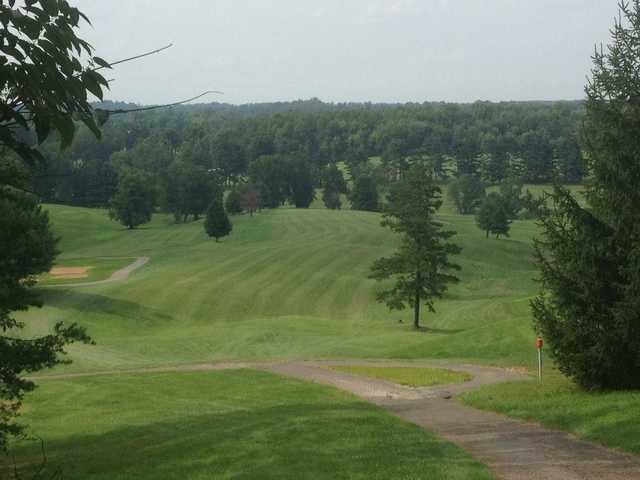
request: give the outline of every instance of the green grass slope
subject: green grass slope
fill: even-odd
[[[30,399],[23,418],[31,425],[30,432],[45,441],[49,471],[61,467],[65,480],[163,479],[370,479],[481,480],[494,478],[488,469],[457,447],[378,408],[331,388],[256,371],[235,371],[110,375],[64,380],[46,380]],[[40,462],[40,444],[35,441],[18,444],[11,450],[24,476]],[[12,475],[10,457],[2,455],[0,459],[0,478]]]
[[[103,210],[49,206],[56,233],[62,237],[60,264],[63,260],[116,256],[151,256],[151,261],[126,281],[77,289],[42,289],[46,307],[18,315],[28,324],[27,334],[43,333],[59,320],[84,324],[98,344],[94,346],[71,346],[73,365],[64,369],[82,371],[232,359],[343,358],[452,358],[506,364],[531,365],[535,360],[528,302],[536,290],[530,244],[535,228],[534,222],[514,222],[511,239],[485,239],[471,216],[442,214],[440,219],[459,233],[455,238],[462,246],[460,282],[436,305],[437,313],[424,315],[425,332],[413,332],[410,323],[411,311],[391,313],[373,299],[377,285],[367,277],[372,260],[392,252],[398,237],[379,226],[379,214],[353,211],[277,209],[253,216],[233,217],[234,233],[218,244],[206,237],[201,222],[175,225],[169,216],[156,215],[151,223],[131,232],[110,221]]]
[[[464,395],[463,400],[468,404],[477,408],[499,412],[513,417],[529,421],[534,420],[550,427],[569,431],[583,438],[596,441],[609,447],[618,448],[640,455],[640,391],[604,392],[588,392],[580,389],[557,371],[549,369],[545,372],[542,384],[534,380],[487,386]]]

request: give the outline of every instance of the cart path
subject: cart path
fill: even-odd
[[[427,429],[458,445],[491,468],[499,478],[511,480],[620,480],[640,479],[640,459],[578,439],[565,432],[550,430],[539,425],[515,420],[504,416],[467,407],[452,397],[481,386],[526,378],[519,373],[497,368],[432,362],[429,366],[438,366],[472,374],[475,379],[461,384],[421,388],[410,388],[375,379],[361,377],[322,368],[332,364],[362,364],[381,365],[381,362],[292,362],[267,365],[262,367],[279,374],[329,385],[348,391],[370,402],[387,409],[402,418]],[[403,366],[401,362],[390,362],[383,365]],[[405,363],[407,367],[416,363]]]
[[[43,285],[44,288],[66,288],[71,287],[71,288],[91,286],[106,284],[127,279],[131,273],[145,265],[151,258],[142,255],[141,257],[137,257],[135,261],[123,268],[113,272],[109,278],[102,280],[87,282],[82,282],[62,284],[52,285]]]
[[[453,397],[482,386],[528,378],[516,371],[499,368],[460,364],[441,361],[417,362],[385,361],[355,361],[304,361],[247,363],[207,363],[169,367],[148,368],[101,372],[53,375],[34,377],[39,380],[67,378],[112,374],[197,371],[248,368],[264,370],[285,376],[336,387],[390,411],[399,417],[433,432],[458,445],[491,468],[499,478],[509,480],[640,480],[640,459],[631,455],[612,450],[577,438],[565,432],[551,430],[534,423],[527,423],[504,416],[467,407]],[[474,379],[460,384],[418,388],[405,387],[387,381],[354,375],[329,369],[330,365],[415,366],[441,367],[471,374]]]

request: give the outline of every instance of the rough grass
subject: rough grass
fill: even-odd
[[[494,478],[488,469],[457,447],[374,406],[331,388],[277,376],[263,371],[240,371],[134,374],[44,381],[37,393],[31,395],[25,417],[31,426],[31,434],[41,436],[45,442],[50,470],[61,466],[65,479],[177,479],[417,479],[478,480]],[[40,459],[38,442],[26,442],[13,448],[18,463],[25,474]],[[6,457],[0,455],[0,478],[9,473]]]
[[[371,366],[349,365],[336,365],[328,368],[346,373],[390,381],[397,384],[415,387],[433,386],[443,384],[450,384],[461,383],[470,380],[472,376],[466,373],[453,371],[448,369],[417,367],[385,367]]]
[[[550,371],[545,374],[542,384],[534,380],[487,386],[464,395],[464,402],[476,408],[500,412],[516,418],[540,422],[550,427],[569,431],[583,438],[596,441],[610,447],[618,448],[640,455],[640,391],[630,392],[609,392],[603,393],[585,392],[557,372]]]
[[[234,233],[219,244],[208,239],[200,223],[174,224],[169,216],[156,215],[151,223],[131,232],[110,221],[103,210],[49,206],[56,233],[62,237],[60,264],[71,257],[150,256],[150,262],[124,282],[79,289],[43,289],[45,308],[18,315],[29,325],[28,335],[47,332],[56,321],[75,321],[87,327],[98,345],[70,347],[73,362],[65,371],[86,371],[189,363],[215,360],[262,359],[391,358],[406,359],[443,358],[511,365],[535,365],[528,301],[536,290],[530,240],[536,228],[534,222],[515,222],[511,239],[485,239],[472,217],[444,214],[440,218],[458,233],[456,240],[465,249],[457,261],[462,265],[461,280],[436,306],[437,314],[424,314],[425,331],[415,332],[411,326],[411,311],[389,313],[386,307],[375,302],[376,283],[367,278],[371,263],[378,257],[392,253],[398,237],[379,226],[380,216],[371,212],[281,209],[250,216],[233,217]]]

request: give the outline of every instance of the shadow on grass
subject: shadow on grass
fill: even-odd
[[[128,318],[134,316],[142,320],[149,321],[172,321],[173,317],[159,309],[151,308],[132,301],[119,299],[109,296],[92,293],[77,289],[70,289],[62,290],[48,289],[43,291],[42,295],[45,305],[67,310],[73,310],[84,313],[110,315]]]
[[[364,403],[356,402],[341,405],[304,403],[246,410],[238,410],[226,413],[202,415],[196,411],[170,412],[165,416],[176,418],[147,424],[117,428],[102,434],[78,434],[59,440],[45,438],[57,436],[55,432],[39,432],[45,439],[50,468],[62,467],[65,479],[151,479],[232,478],[236,479],[371,478],[461,478],[487,479],[492,478],[487,469],[473,460],[461,450],[412,425],[403,422]],[[14,447],[17,462],[25,473],[40,460],[38,446],[32,444]],[[9,465],[0,463],[0,477],[4,473]],[[144,416],[136,418],[136,422],[149,421]],[[93,425],[85,425],[84,430],[91,430]]]

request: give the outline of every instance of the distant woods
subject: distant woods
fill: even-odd
[[[112,118],[103,127],[102,140],[96,140],[88,128],[79,125],[73,145],[61,152],[54,138],[42,143],[40,150],[47,160],[35,175],[32,188],[44,201],[91,207],[113,207],[122,200],[123,182],[145,175],[145,197],[149,189],[154,209],[173,214],[179,222],[205,215],[216,187],[234,192],[229,213],[253,212],[260,208],[275,208],[286,203],[306,209],[318,195],[329,209],[339,209],[348,198],[353,208],[378,211],[384,193],[415,161],[430,161],[436,181],[443,182],[451,178],[465,178],[471,186],[499,184],[507,179],[525,183],[548,183],[557,178],[564,183],[581,182],[585,171],[576,132],[584,111],[581,102],[535,103],[414,104],[398,105],[350,104],[335,105],[314,101],[238,106],[210,104],[127,114]],[[461,209],[470,214],[480,206],[477,198]],[[117,109],[123,105],[106,102],[99,107]]]

